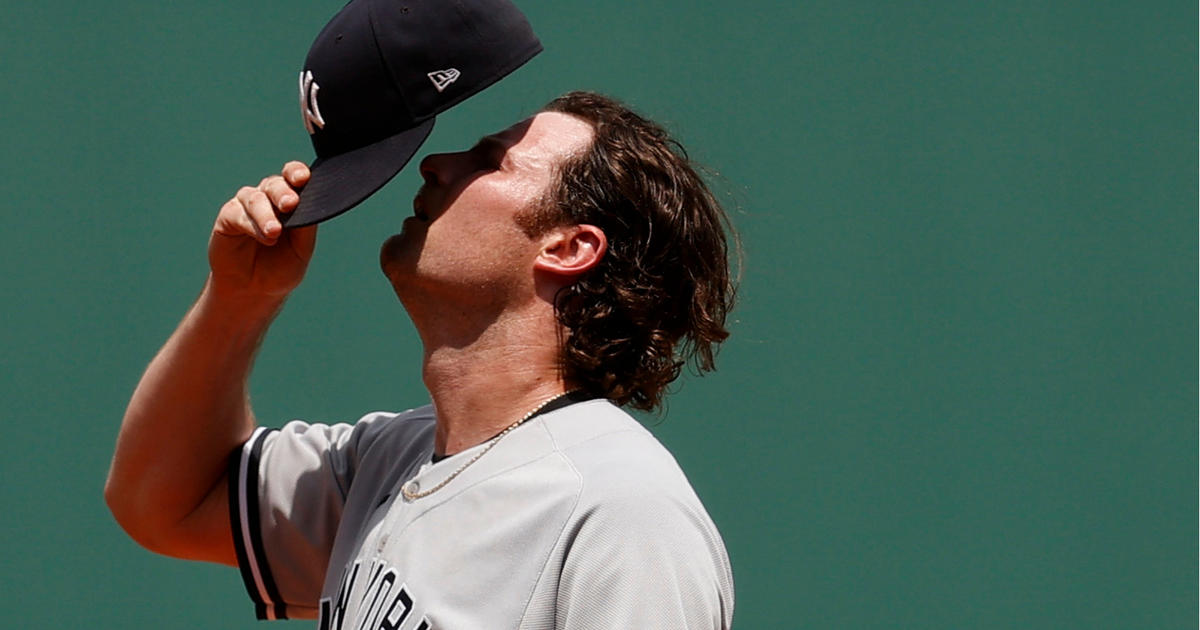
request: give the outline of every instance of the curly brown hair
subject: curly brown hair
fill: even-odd
[[[564,330],[562,366],[565,378],[591,394],[647,411],[659,409],[668,386],[690,360],[699,374],[713,369],[717,346],[730,335],[724,323],[733,304],[735,289],[729,268],[726,230],[736,239],[727,215],[697,172],[683,147],[659,126],[611,98],[588,92],[571,92],[550,102],[543,110],[568,114],[589,123],[595,135],[589,148],[564,160],[543,201],[519,218],[522,229],[532,237],[564,223],[591,224],[603,229],[609,246],[598,265],[558,293],[555,302],[557,318]]]

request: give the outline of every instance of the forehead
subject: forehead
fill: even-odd
[[[582,150],[591,142],[593,131],[590,125],[579,118],[558,112],[541,112],[489,137],[504,145],[506,149],[506,157],[519,164],[526,163],[531,166],[556,163],[563,158]]]

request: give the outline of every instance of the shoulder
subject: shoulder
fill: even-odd
[[[648,456],[657,459],[670,456],[656,439],[634,418],[608,400],[595,399],[572,405],[545,415],[541,422],[552,440],[556,449],[574,459],[602,454],[617,455],[621,453],[612,447],[617,444],[633,447],[635,451],[626,455],[639,458]]]
[[[425,406],[398,413],[390,412],[374,412],[366,414],[354,422],[327,424],[294,420],[287,423],[277,430],[259,430],[244,448],[257,454],[260,450],[263,459],[305,468],[331,466],[341,474],[352,475],[365,463],[377,460],[390,465],[400,461],[417,460],[427,456],[432,449],[434,422],[432,407]]]
[[[601,609],[629,621],[628,627],[728,627],[733,605],[732,571],[722,538],[672,454],[634,418],[606,401],[593,401],[571,406],[545,423],[555,442],[559,456],[573,468],[580,483],[578,500],[561,540],[565,552],[559,586],[560,613],[570,618],[591,618]]]
[[[361,417],[354,425],[354,431],[360,435],[360,441],[366,444],[379,445],[380,448],[393,449],[402,445],[423,441],[422,437],[432,439],[436,421],[432,405],[426,405],[398,413],[379,411],[369,413]]]
[[[356,445],[362,447],[375,443],[408,442],[424,433],[432,431],[435,421],[432,406],[427,405],[398,413],[381,411],[367,413],[354,422],[326,423],[312,423],[302,420],[292,420],[273,432],[272,438],[293,441],[323,443],[341,446]]]
[[[577,516],[584,519],[609,521],[622,528],[659,529],[683,525],[702,530],[706,536],[715,536],[715,530],[700,500],[674,457],[655,437],[634,418],[608,401],[594,400],[569,407],[547,418],[545,424],[559,454],[575,472],[580,483]]]
[[[674,457],[646,428],[622,409],[605,400],[593,400],[574,405],[546,418],[545,426],[557,450],[577,471],[584,483],[584,493],[595,498],[649,497],[664,494],[683,494],[694,499],[690,484]]]

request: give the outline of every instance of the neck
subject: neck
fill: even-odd
[[[435,449],[438,454],[451,455],[486,441],[520,419],[537,406],[569,389],[559,369],[559,338],[552,310],[533,310],[520,314],[502,315],[468,335],[418,326],[424,344],[423,381],[430,393],[437,415]]]

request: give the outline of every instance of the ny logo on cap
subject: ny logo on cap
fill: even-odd
[[[319,85],[315,82],[311,71],[301,71],[299,82],[299,97],[301,110],[307,132],[311,135],[315,132],[314,127],[323,128],[325,124],[320,112],[317,100],[317,95],[319,91]]]
[[[428,73],[426,73],[439,93],[443,91],[448,86],[459,78],[460,72],[454,68],[443,70],[439,70]]]

